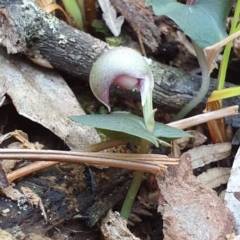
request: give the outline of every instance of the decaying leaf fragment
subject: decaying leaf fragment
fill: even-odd
[[[72,115],[81,115],[85,114],[73,93],[61,76],[53,70],[46,69],[31,65],[27,62],[12,55],[8,55],[1,47],[0,52],[0,60],[1,64],[0,73],[0,93],[3,92],[10,97],[19,114],[31,120],[40,124],[51,131],[63,140],[67,144],[70,149],[77,149],[84,145],[89,145],[101,141],[95,130],[86,126],[80,126],[71,121],[68,117]],[[3,80],[7,87],[3,88]]]
[[[100,228],[104,237],[105,240],[140,240],[140,239],[136,237],[131,233],[127,227],[127,221],[121,217],[120,217],[119,213],[115,213],[110,210],[106,216],[102,221]]]
[[[223,184],[225,184],[227,183],[230,176],[230,168],[213,168],[211,169],[210,169],[206,172],[204,172],[198,176],[197,175],[198,180],[199,180],[206,186],[213,189],[214,188],[218,187]]]
[[[185,153],[181,156],[179,165],[168,167],[164,178],[157,177],[157,181],[160,193],[159,204],[158,208],[163,217],[163,231],[165,240],[176,239],[198,240],[201,239],[217,239],[225,240],[227,234],[235,233],[235,221],[229,210],[213,190],[205,187],[192,173],[191,160],[191,156],[187,153]]]
[[[232,42],[234,43],[233,48],[234,52],[239,60],[240,58],[240,37],[239,36]]]
[[[0,189],[3,189],[9,186],[9,184],[6,173],[2,165],[2,163],[0,163]]]
[[[16,240],[16,238],[15,238],[9,233],[1,229],[0,230],[0,239],[9,240]]]
[[[229,234],[226,236],[227,240],[240,240],[240,235],[236,236],[235,234]]]
[[[119,35],[121,31],[121,27],[124,21],[124,17],[122,16],[117,17],[117,15],[116,11],[111,4],[109,0],[98,0],[100,6],[103,12],[103,18],[105,21],[109,29],[110,29],[114,36],[119,36]]]
[[[13,142],[8,145],[7,148],[12,149],[30,149],[39,150],[43,148],[44,146],[38,143],[39,142],[33,143],[29,142],[28,135],[24,132],[20,130],[16,130],[5,134],[0,137],[0,144],[11,137],[13,137],[19,141],[17,142]],[[15,160],[17,159],[7,160],[4,159],[0,161],[0,162],[5,173],[9,173],[15,166],[15,165],[19,162],[23,160]]]
[[[20,199],[22,196],[23,198],[23,194],[18,191],[19,190],[12,188],[14,187],[10,186],[1,190],[4,195],[14,201],[16,201]]]
[[[226,192],[225,197],[226,204],[227,206],[233,214],[235,218],[238,232],[239,235],[240,233],[240,148],[239,148],[234,160],[233,167],[232,165],[231,174],[228,183]]]
[[[207,139],[207,137],[198,131],[194,130],[187,130],[189,131],[185,131],[193,136],[194,137],[190,138],[188,137],[176,139],[175,142],[177,143],[180,150],[185,149],[187,147],[191,148],[199,146],[203,144]]]
[[[23,194],[16,189],[15,189],[11,186],[8,187],[0,190],[6,197],[7,197],[14,201],[17,201],[17,204],[19,208],[25,210],[27,207],[26,203],[33,205],[35,207],[40,208],[45,219],[47,222],[47,217],[42,201],[40,197],[30,189],[26,187],[21,187]]]
[[[21,187],[21,189],[23,193],[26,197],[27,194],[29,196],[27,200],[27,202],[34,206],[38,208],[38,206],[41,210],[45,220],[47,221],[47,215],[45,211],[44,206],[42,202],[42,199],[35,193],[29,188],[27,187]]]
[[[193,169],[195,169],[199,167],[203,167],[203,166],[212,162],[218,161],[223,159],[229,156],[230,155],[232,146],[231,143],[217,143],[215,144],[203,145],[199,147],[196,147],[192,149],[187,151],[187,153],[191,156],[191,160]]]

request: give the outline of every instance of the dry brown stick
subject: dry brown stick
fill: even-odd
[[[13,181],[29,175],[41,170],[42,170],[55,165],[58,164],[59,164],[59,162],[53,161],[45,161],[47,162],[42,161],[38,161],[38,162],[33,163],[26,166],[22,167],[7,174],[7,178],[9,182],[9,183],[13,182]]]
[[[23,177],[33,173],[52,166],[60,163],[57,161],[39,161],[23,167],[16,170],[8,174],[8,181],[11,182],[15,180]],[[106,149],[115,147],[120,145],[124,145],[127,143],[126,142],[116,139],[112,139],[114,140],[111,140],[95,144],[87,146],[86,146],[78,151],[83,152],[97,152]]]
[[[189,128],[195,126],[209,121],[218,119],[222,118],[239,114],[238,112],[239,110],[239,106],[237,105],[229,107],[228,107],[213,111],[209,112],[204,112],[206,113],[201,114],[191,117],[167,124],[167,125],[178,128],[183,129]]]
[[[164,155],[146,154],[126,154],[106,153],[102,152],[98,153],[68,152],[64,151],[42,150],[37,151],[33,150],[13,149],[0,149],[0,159],[23,159],[33,161],[42,160],[35,165],[42,169],[47,166],[48,167],[56,164],[60,162],[75,163],[82,163],[92,165],[106,166],[111,167],[124,168],[132,170],[137,170],[141,171],[148,172],[158,175],[162,175],[161,170],[167,169],[165,165],[172,165],[178,163],[178,159],[174,158],[170,158]],[[9,183],[10,182],[17,178],[16,173],[10,173],[8,176]],[[31,166],[30,164],[27,174],[32,173],[34,169],[31,171]],[[26,174],[26,171],[19,171],[18,173]],[[44,165],[42,161],[51,161]]]

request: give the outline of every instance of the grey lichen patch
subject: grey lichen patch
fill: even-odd
[[[22,3],[21,7],[24,8],[29,7],[30,4],[31,6],[34,10],[37,10],[35,3],[35,1],[33,0],[22,0],[23,5]]]
[[[36,5],[35,1],[31,0],[23,0],[23,5],[22,3],[21,7],[26,10],[22,12],[29,18],[29,21],[34,22],[36,22],[36,24],[38,27],[38,34],[41,35],[45,33],[42,29],[38,23],[39,23],[39,19],[43,19],[43,21],[45,21],[50,29],[55,33],[58,30],[56,30],[59,23],[59,20],[55,17],[45,12],[40,8]],[[32,18],[32,15],[34,19],[30,19]]]
[[[53,32],[54,33],[56,33],[58,24],[59,24],[59,20],[55,17],[54,17],[49,14],[48,15],[44,15],[44,18],[43,18],[46,23],[47,23],[49,27]]]
[[[63,45],[67,44],[68,41],[66,36],[62,34],[60,34],[58,38],[59,39],[58,43],[61,45]]]
[[[75,44],[76,40],[76,39],[72,37],[68,39],[70,40],[68,41],[74,42]]]
[[[42,36],[45,34],[45,30],[44,29],[40,29],[38,33],[39,33],[40,37],[42,34]]]
[[[76,57],[75,55],[75,60],[77,60],[77,61],[81,59],[81,55],[77,55]]]
[[[73,60],[75,60],[75,55],[71,54],[69,54],[69,57]]]
[[[92,45],[92,52],[94,52],[98,55],[100,55],[102,53],[102,49],[104,49],[109,50],[109,46],[107,44],[100,41],[98,42],[97,43]]]

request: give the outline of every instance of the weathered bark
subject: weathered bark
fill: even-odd
[[[101,54],[107,46],[107,44],[99,40],[92,37],[88,34],[78,31],[60,20],[38,8],[32,1],[26,0],[6,0],[8,1],[0,0],[0,39],[2,39],[1,44],[7,48],[8,53],[23,53],[32,58],[39,59],[47,59],[53,67],[78,76],[83,79],[87,79],[93,63]]]
[[[1,44],[7,48],[8,53],[23,53],[33,58],[42,58],[48,60],[53,67],[62,71],[78,77],[83,80],[87,80],[89,76],[90,70],[93,64],[103,51],[109,48],[107,44],[85,33],[75,29],[54,17],[44,12],[36,6],[33,2],[25,0],[0,0],[0,34]],[[196,75],[191,75],[178,69],[163,65],[154,61],[151,66],[155,79],[155,88],[153,93],[154,103],[161,107],[166,107],[170,110],[176,111],[180,109],[199,91],[202,78]],[[227,119],[229,123],[236,127],[240,127],[240,117],[238,115]],[[239,105],[240,97],[224,101],[226,106],[237,104]],[[207,97],[216,87],[216,80],[213,79]],[[129,94],[130,96],[139,98],[139,95],[125,91],[124,94]],[[206,97],[198,107],[198,109],[203,109]],[[228,87],[233,85],[227,84]]]
[[[33,175],[23,179],[14,187],[20,191],[22,187],[27,187],[33,190],[42,200],[48,218],[48,222],[45,221],[39,207],[35,207],[28,203],[20,204],[20,198],[18,202],[12,201],[4,197],[0,197],[0,207],[1,211],[5,209],[10,209],[9,213],[5,216],[0,215],[0,228],[7,229],[10,233],[17,230],[25,234],[32,233],[37,233],[44,235],[51,229],[77,215],[79,219],[87,222],[89,226],[95,225],[107,211],[121,202],[125,196],[131,180],[131,175],[129,170],[120,169],[118,170],[111,168],[101,170],[94,168],[86,167],[85,165],[67,164],[52,167],[36,173]]]

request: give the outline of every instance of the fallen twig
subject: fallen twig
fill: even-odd
[[[237,105],[233,105],[235,106],[228,107],[213,111],[209,112],[204,112],[206,113],[201,114],[191,117],[167,124],[167,125],[178,128],[183,129],[189,128],[195,126],[209,121],[218,119],[230,116],[239,114],[239,106]]]
[[[33,161],[41,161],[36,163],[34,169],[32,168],[32,164],[28,166],[28,172],[22,170],[23,168],[20,169],[8,174],[8,178],[9,182],[10,182],[25,175],[44,168],[61,162],[76,163],[82,163],[91,165],[106,166],[111,167],[124,168],[134,170],[138,170],[152,173],[158,175],[162,175],[162,170],[167,169],[166,165],[173,165],[178,163],[178,159],[174,158],[170,158],[164,155],[146,154],[123,154],[99,152],[97,153],[86,152],[59,151],[49,150],[35,150],[13,149],[0,149],[0,159],[23,159]],[[46,164],[42,161],[49,161]]]

